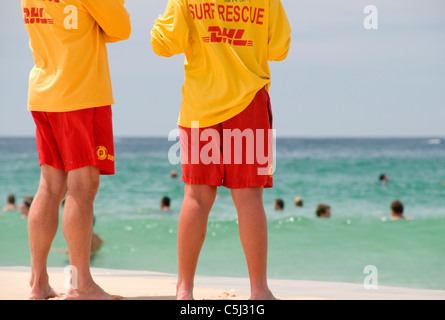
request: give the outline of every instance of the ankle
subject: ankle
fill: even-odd
[[[265,281],[261,281],[258,283],[251,284],[251,300],[275,300],[275,298],[272,293],[268,286],[267,281],[268,280],[263,280]]]
[[[33,288],[38,288],[42,287],[49,286],[49,277],[47,273],[46,268],[45,270],[38,272],[37,272],[34,270],[31,271],[30,287]]]
[[[268,288],[258,291],[253,291],[252,289],[250,300],[276,300],[276,299],[270,290]]]
[[[193,284],[189,285],[185,284],[181,281],[178,281],[178,283],[176,289],[176,300],[193,300]]]

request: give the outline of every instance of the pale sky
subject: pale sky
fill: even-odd
[[[271,62],[272,78],[271,96],[275,127],[278,137],[413,137],[418,136],[445,137],[445,0],[282,0],[293,30],[293,41],[288,58],[283,62]],[[183,55],[168,59],[157,57],[152,51],[150,44],[150,30],[154,19],[164,11],[167,0],[126,0],[126,6],[132,17],[133,32],[129,41],[108,45],[115,100],[114,113],[115,136],[166,137],[171,129],[175,129],[181,100],[181,88],[184,78]],[[19,0],[2,0],[0,6],[0,65],[1,69],[0,88],[0,136],[33,136],[35,127],[27,107],[28,76],[33,64],[21,13]],[[378,8],[378,30],[366,30],[363,25],[366,15],[362,12],[368,4]]]

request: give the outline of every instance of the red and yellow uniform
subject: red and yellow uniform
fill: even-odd
[[[109,68],[106,43],[128,39],[131,31],[130,17],[124,6],[124,0],[22,0],[21,4],[26,28],[30,38],[30,47],[34,56],[35,65],[30,74],[29,85],[29,110],[34,111],[57,112],[64,112],[114,104]]]
[[[151,41],[153,49],[159,56],[169,57],[176,54],[185,53],[185,82],[182,89],[182,102],[178,123],[180,130],[182,169],[182,179],[185,183],[218,186],[223,185],[232,189],[258,186],[273,187],[273,162],[270,158],[273,145],[271,140],[272,116],[268,91],[271,83],[269,61],[281,61],[287,57],[291,39],[291,28],[280,0],[227,1],[223,0],[169,0],[165,13],[155,23],[151,33]],[[262,156],[264,149],[268,154],[265,162]],[[241,148],[244,140],[246,148]]]
[[[33,54],[35,65],[30,74],[29,81],[28,108],[32,113],[36,126],[36,141],[41,165],[45,164],[66,172],[86,166],[97,166],[102,174],[114,174],[114,150],[111,106],[114,102],[113,98],[106,43],[128,39],[131,32],[130,16],[124,7],[124,0],[21,0],[24,21],[30,40],[30,47]]]
[[[156,54],[167,57],[185,52],[185,82],[182,90],[183,98],[178,125],[191,128],[192,122],[199,121],[199,127],[208,127],[222,122],[242,112],[253,100],[258,91],[263,87],[270,88],[271,78],[268,61],[279,61],[285,59],[289,51],[291,28],[280,0],[262,0],[231,2],[220,0],[169,0],[166,10],[162,18],[157,20],[151,33],[152,47]]]

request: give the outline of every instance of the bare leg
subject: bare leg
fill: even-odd
[[[47,260],[50,249],[58,228],[60,202],[66,194],[66,174],[63,170],[59,170],[44,164],[41,168],[41,176],[39,188],[36,194],[30,209],[28,219],[28,223],[29,241],[31,257],[31,279],[30,283],[31,289],[30,299],[47,299],[59,296],[49,285],[49,279],[47,271]]]
[[[178,226],[178,275],[177,292],[176,299],[183,300],[193,299],[193,295],[194,277],[200,252],[205,239],[208,217],[216,196],[217,187],[202,185],[195,185],[185,184],[184,199],[181,211]]]
[[[90,272],[90,256],[93,221],[93,203],[99,187],[100,174],[98,168],[91,166],[69,171],[67,180],[68,190],[63,216],[63,229],[64,235],[67,241],[70,259],[70,264],[77,268],[77,289],[70,288],[67,292],[67,299],[94,300],[113,299],[114,297],[106,293],[94,282]]]
[[[268,287],[267,280],[267,248],[268,244],[267,235],[267,221],[262,199],[263,187],[256,187],[254,188],[232,189],[232,196],[238,215],[240,239],[243,247],[247,263],[251,286],[251,300],[264,300],[275,299]]]

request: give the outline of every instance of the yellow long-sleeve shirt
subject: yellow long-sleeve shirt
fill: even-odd
[[[28,109],[32,111],[63,112],[114,104],[113,98],[106,43],[121,41],[129,38],[131,31],[130,17],[124,6],[125,0],[22,0],[21,2],[25,25],[30,39],[30,46],[34,57],[35,65],[30,74],[29,82]]]
[[[185,81],[182,90],[183,97],[178,124],[184,127],[192,127],[192,122],[199,121],[199,127],[208,127],[222,122],[242,112],[250,103],[258,91],[265,86],[269,90],[271,79],[268,61],[280,61],[286,58],[289,50],[291,38],[291,28],[280,0],[260,0],[229,2],[222,0],[169,0],[165,13],[155,23],[151,33],[152,48],[157,55],[167,57],[185,52]]]

